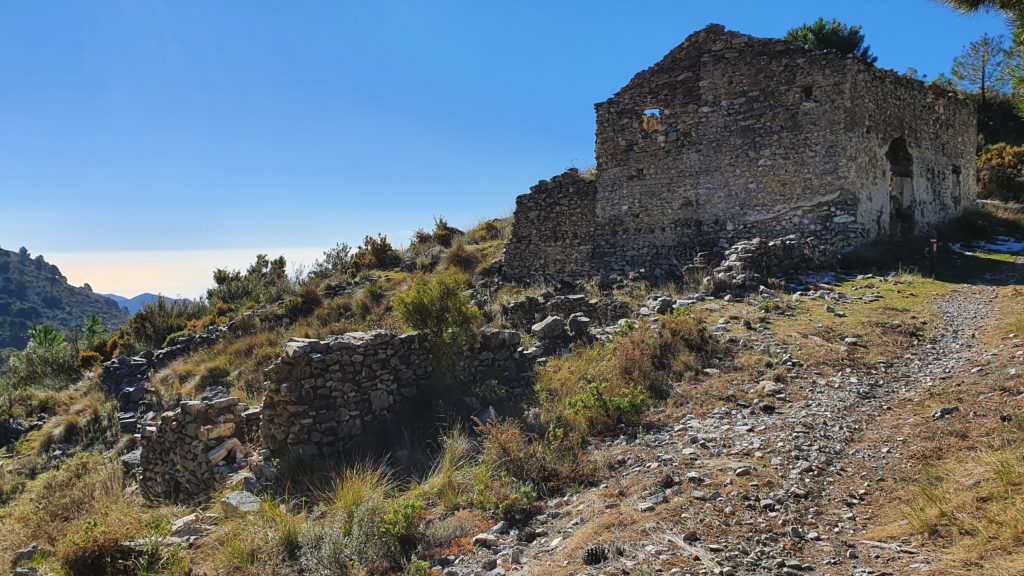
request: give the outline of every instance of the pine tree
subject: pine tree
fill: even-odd
[[[967,46],[962,54],[954,59],[951,74],[965,88],[978,90],[982,106],[987,105],[987,96],[990,91],[998,92],[1005,91],[1009,86],[1006,39],[1002,36],[991,36],[985,34],[979,39],[972,42]]]

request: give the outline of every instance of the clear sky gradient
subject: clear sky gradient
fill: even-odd
[[[1005,33],[1005,23],[996,15],[964,17],[930,0],[788,1],[743,0],[640,2],[603,1],[429,2],[139,0],[47,2],[0,0],[0,246],[11,250],[23,245],[62,267],[73,283],[88,282],[98,291],[133,295],[141,290],[195,296],[208,284],[213,265],[240,267],[257,252],[282,253],[303,261],[339,241],[358,242],[364,234],[384,232],[403,243],[411,231],[441,214],[460,227],[511,212],[516,194],[568,167],[593,163],[593,108],[697,29],[713,22],[756,36],[781,36],[787,29],[822,15],[861,25],[880,66],[902,71],[911,65],[930,78],[947,69],[965,44],[985,33]]]

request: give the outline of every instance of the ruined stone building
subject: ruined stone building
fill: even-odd
[[[976,120],[973,105],[958,95],[831,51],[822,52],[782,40],[753,38],[712,25],[693,34],[655,65],[638,74],[612,98],[596,105],[596,178],[585,178],[573,170],[537,185],[517,199],[513,231],[504,256],[504,275],[515,280],[547,274],[567,278],[640,271],[655,275],[673,275],[699,251],[721,252],[735,242],[756,237],[774,238],[790,234],[813,239],[823,254],[835,255],[880,237],[922,234],[957,214],[975,199]]]

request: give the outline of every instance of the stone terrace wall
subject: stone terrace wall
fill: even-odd
[[[504,271],[512,277],[526,279],[547,276],[561,276],[572,277],[585,276],[589,269],[596,223],[594,217],[597,188],[594,181],[584,179],[576,169],[570,169],[563,174],[533,186],[530,194],[519,196],[516,201],[515,222],[504,258]]]
[[[141,432],[140,475],[140,489],[147,498],[172,501],[193,501],[220,487],[223,480],[244,466],[252,427],[258,426],[259,409],[251,410],[237,398],[228,397],[208,402],[182,401],[176,409],[163,413],[156,422],[144,427]]]
[[[432,376],[433,363],[424,347],[424,338],[418,333],[399,335],[383,331],[351,333],[323,340],[292,339],[286,346],[286,352],[268,372],[269,380],[263,405],[261,431],[264,446],[277,453],[293,452],[314,456],[336,456],[342,454],[349,440],[360,434],[371,423],[385,417],[400,405],[417,396],[420,387],[426,384]],[[465,355],[466,367],[473,378],[506,382],[521,375],[523,361],[519,355],[520,337],[517,332],[489,329],[480,331],[476,346]]]
[[[309,455],[330,455],[339,453],[343,448],[345,439],[360,434],[365,422],[372,421],[397,402],[416,395],[417,389],[431,375],[431,364],[420,334],[397,335],[384,331],[350,333],[326,340],[292,339],[286,346],[285,354],[269,372],[270,378],[264,400],[261,433],[266,448],[279,452],[290,450]]]

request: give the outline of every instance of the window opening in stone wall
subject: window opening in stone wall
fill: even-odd
[[[891,142],[885,155],[889,165],[888,179],[890,208],[890,224],[889,233],[895,237],[901,237],[913,234],[914,224],[915,200],[913,190],[913,159],[906,141],[903,137],[898,137]]]
[[[652,132],[661,129],[661,109],[657,108],[652,108],[643,111],[643,127],[645,131]]]
[[[809,85],[805,85],[800,87],[800,91],[802,96],[804,100],[811,100],[813,97],[813,87]]]

